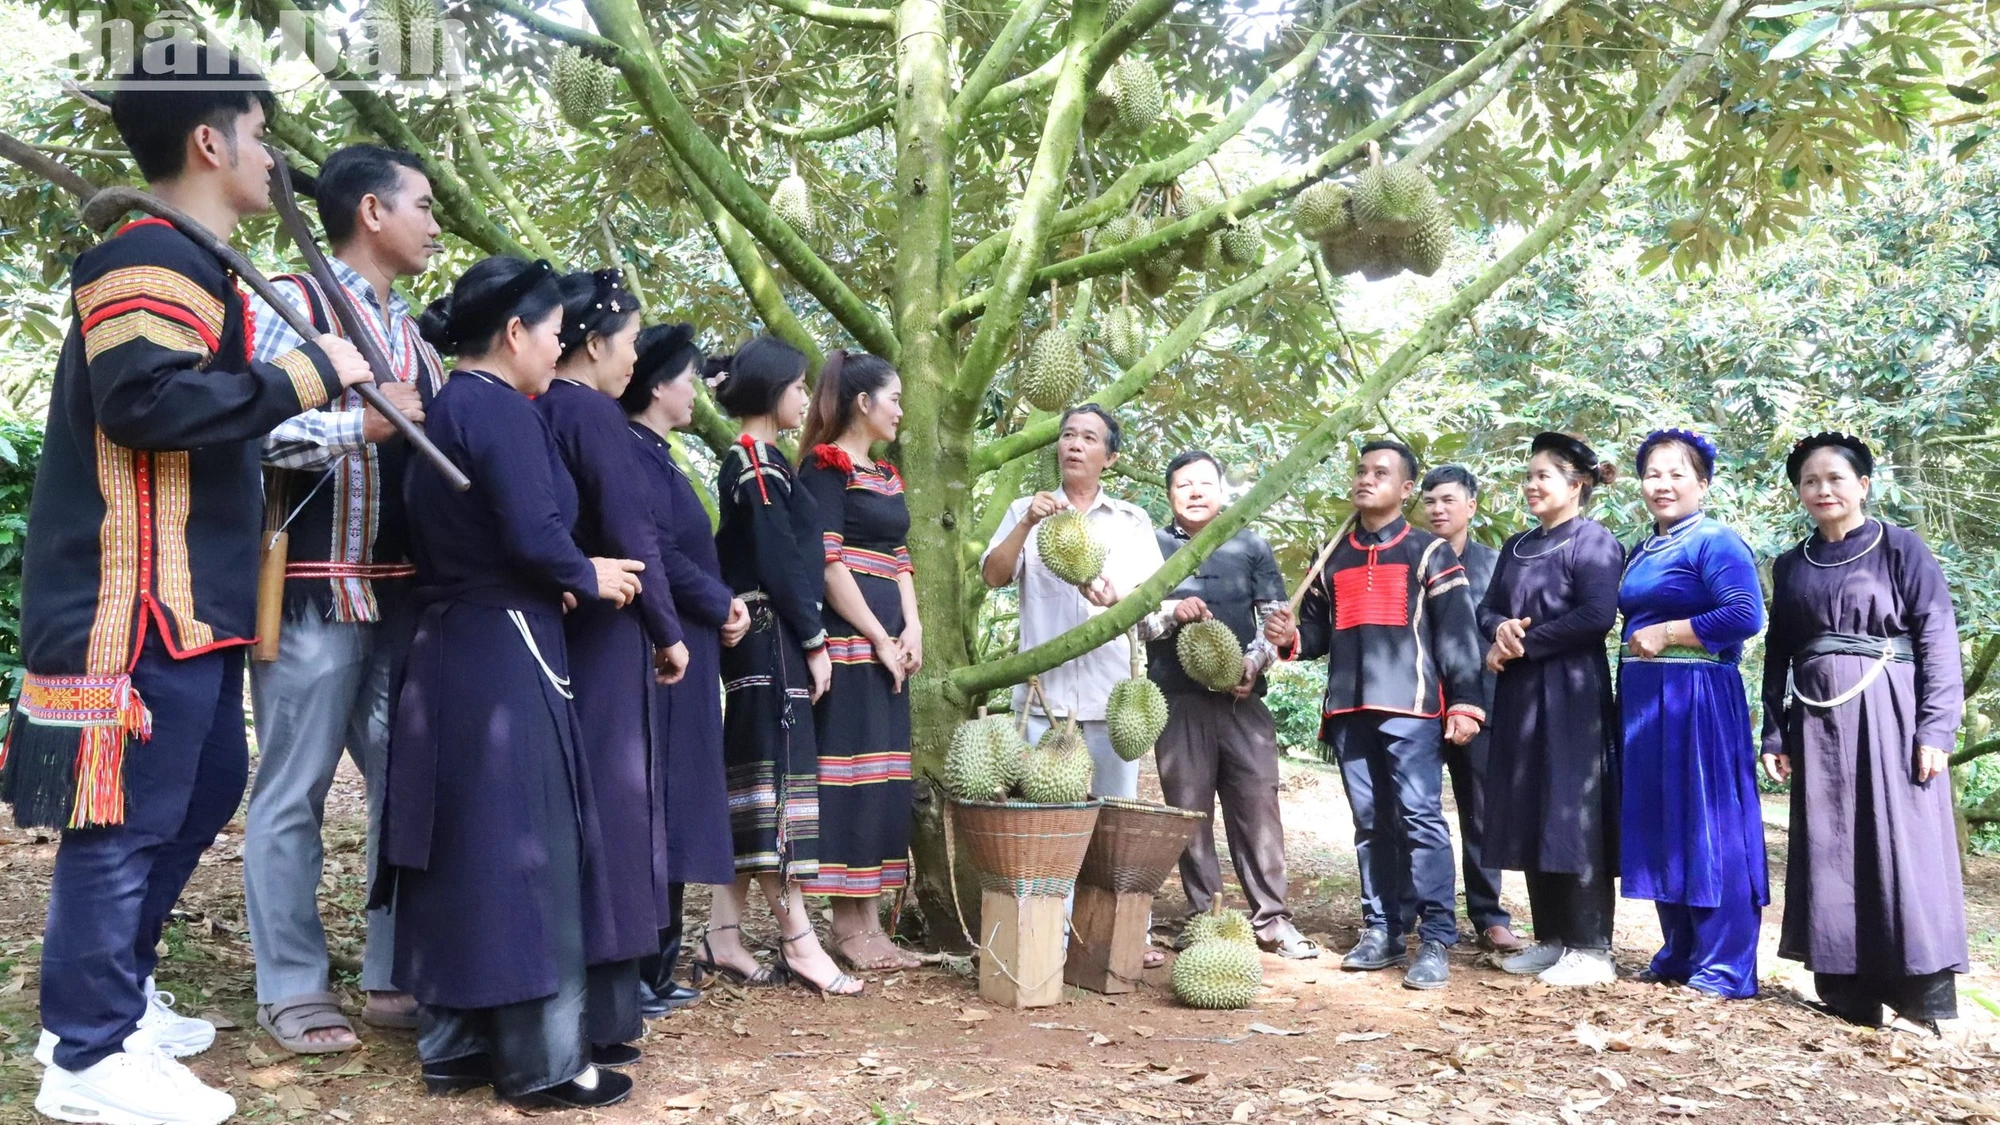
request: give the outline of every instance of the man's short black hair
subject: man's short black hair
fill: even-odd
[[[1171,487],[1176,474],[1182,469],[1197,462],[1206,462],[1215,467],[1218,478],[1222,478],[1224,471],[1218,459],[1207,451],[1199,449],[1190,449],[1179,454],[1170,461],[1165,474],[1166,483]]]
[[[1106,445],[1107,453],[1116,454],[1120,451],[1121,441],[1121,426],[1116,417],[1102,407],[1094,403],[1086,403],[1066,409],[1060,418],[1059,429],[1065,427],[1072,417],[1084,414],[1094,415],[1102,420],[1107,430]]]
[[[421,159],[410,152],[369,144],[356,144],[338,150],[325,160],[318,176],[314,193],[323,227],[330,243],[337,246],[346,242],[354,233],[360,204],[369,195],[375,195],[387,209],[398,204],[394,196],[402,167],[422,173],[424,169]]]
[[[118,74],[110,102],[113,122],[147,182],[174,178],[185,169],[187,137],[198,127],[206,124],[232,137],[235,119],[260,104],[268,120],[277,108],[268,82],[262,74],[233,53],[214,48],[204,42],[174,39],[150,43],[139,55],[132,70]],[[231,140],[232,158],[241,159]]]
[[[1477,498],[1479,486],[1476,477],[1465,467],[1455,464],[1447,464],[1431,469],[1424,475],[1419,492],[1427,493],[1438,486],[1449,484],[1457,484],[1465,490],[1468,498]]]
[[[1359,451],[1359,456],[1365,456],[1369,453],[1386,450],[1393,451],[1399,454],[1404,466],[1407,479],[1416,480],[1419,474],[1419,464],[1415,453],[1406,445],[1397,441],[1385,439],[1378,439],[1364,444]]]

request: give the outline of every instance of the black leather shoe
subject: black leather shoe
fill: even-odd
[[[1371,928],[1363,932],[1356,946],[1342,958],[1342,969],[1352,971],[1372,971],[1403,965],[1408,957],[1401,941],[1390,936],[1386,930]]]
[[[483,1052],[441,1062],[425,1064],[421,1072],[426,1093],[432,1096],[448,1096],[490,1086],[493,1081],[489,1056]]]
[[[649,1019],[665,1017],[673,1012],[690,1006],[701,1000],[703,995],[701,991],[676,982],[664,996],[646,989],[641,1006],[642,1015]]]
[[[587,1090],[572,1080],[553,1087],[528,1094],[503,1098],[507,1103],[517,1108],[532,1110],[557,1110],[601,1108],[617,1104],[628,1098],[634,1086],[633,1079],[617,1072],[600,1069],[596,1071],[596,1086]]]
[[[1448,963],[1447,946],[1442,942],[1426,940],[1421,942],[1416,958],[1406,973],[1402,983],[1407,988],[1425,990],[1441,988],[1448,982]]]
[[[590,1061],[594,1066],[617,1068],[633,1065],[641,1059],[642,1053],[638,1048],[628,1043],[605,1045],[593,1045],[590,1050]]]

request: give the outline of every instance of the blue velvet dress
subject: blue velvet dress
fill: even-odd
[[[1655,901],[1666,942],[1651,964],[1655,976],[1731,998],[1756,995],[1756,956],[1761,910],[1770,897],[1755,771],[1756,750],[1739,663],[1743,643],[1763,628],[1764,610],[1754,557],[1739,535],[1699,512],[1661,535],[1647,536],[1630,550],[1621,586],[1622,640],[1652,624],[1687,619],[1696,636],[1650,661],[1624,653],[1618,673],[1622,735],[1621,868],[1623,897]]]

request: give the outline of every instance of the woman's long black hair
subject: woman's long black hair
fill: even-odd
[[[456,282],[449,294],[429,304],[419,318],[419,333],[443,354],[453,356],[476,356],[490,352],[502,330],[516,317],[526,324],[537,324],[562,306],[562,292],[558,278],[546,260],[529,261],[511,256],[493,256],[474,263]]]

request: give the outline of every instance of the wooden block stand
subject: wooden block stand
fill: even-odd
[[[1064,986],[1065,899],[1057,896],[1016,896],[987,889],[982,895],[979,928],[983,947],[980,957],[979,995],[994,1004],[1018,1009],[1050,1006],[1061,1002]],[[1083,888],[1078,888],[1080,908]]]
[[[1072,922],[1073,932],[1064,975],[1067,983],[1105,994],[1132,992],[1140,980],[1147,946],[1152,894],[1136,892],[1116,892],[1098,887],[1079,884],[1076,889]]]

